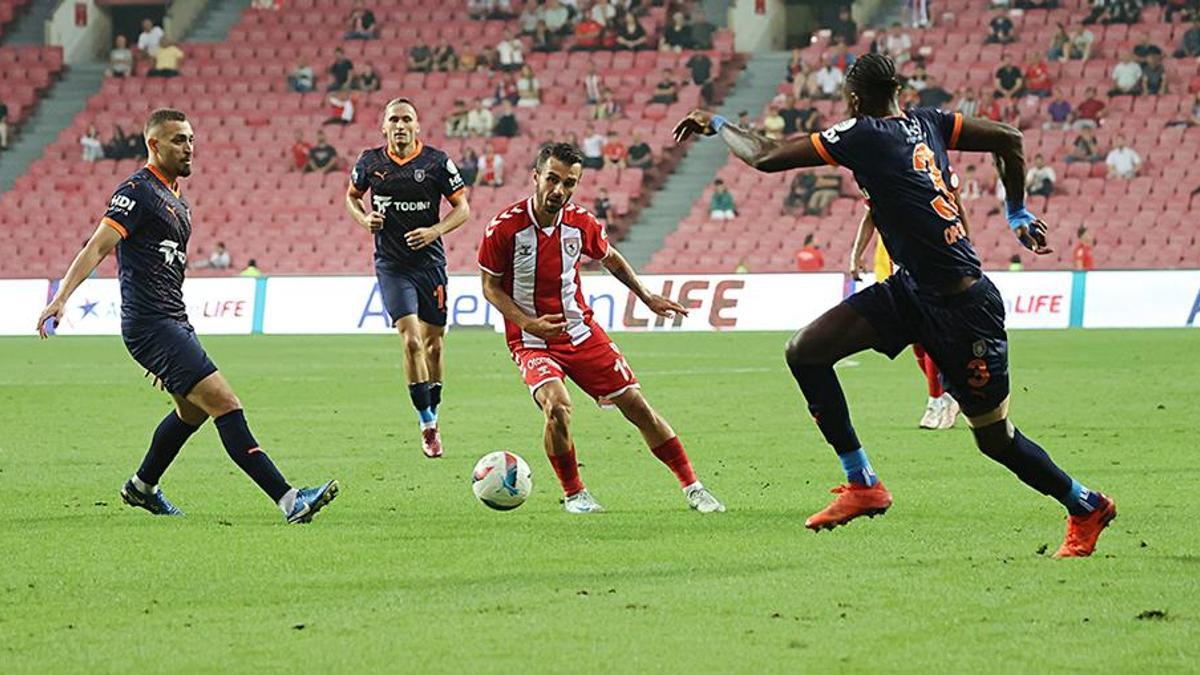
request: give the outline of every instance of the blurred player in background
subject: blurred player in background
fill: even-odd
[[[466,188],[456,165],[444,152],[421,143],[419,114],[410,100],[399,97],[386,104],[381,125],[386,145],[362,152],[355,165],[346,197],[347,207],[355,222],[374,235],[376,276],[385,308],[403,339],[405,368],[411,400],[420,421],[422,450],[426,457],[435,458],[444,454],[438,428],[438,410],[442,399],[444,334],[447,320],[446,295],[447,276],[445,252],[441,238],[467,222],[470,212]],[[442,197],[453,206],[444,218],[439,217]],[[362,202],[369,189],[371,193],[371,209]]]
[[[115,247],[118,256],[123,340],[133,358],[153,377],[153,383],[170,393],[177,407],[160,422],[141,465],[120,491],[124,502],[158,515],[183,515],[159,489],[159,480],[190,436],[211,416],[228,455],[278,504],[289,523],[307,522],[337,495],[338,483],[332,480],[317,488],[292,488],[251,434],[239,400],[199,342],[187,317],[182,290],[192,223],[189,203],[180,192],[177,179],[190,176],[195,135],[184,112],[163,108],[152,112],[143,129],[149,154],[148,164],[125,180],[115,191],[99,226],[71,264],[54,298],[37,319],[40,336],[48,336],[47,319],[60,320],[68,298]]]
[[[654,456],[673,470],[690,507],[702,513],[723,512],[725,507],[697,480],[689,459],[676,433],[642,396],[639,383],[617,346],[593,319],[580,285],[579,267],[583,255],[598,261],[656,314],[665,317],[688,313],[681,305],[647,290],[622,255],[608,243],[604,225],[586,210],[569,202],[582,177],[584,155],[571,144],[555,143],[541,147],[534,171],[535,194],[510,206],[489,223],[478,254],[484,297],[505,316],[506,340],[526,384],[545,417],[544,448],[564,490],[566,512],[574,514],[598,513],[604,509],[594,500],[579,477],[575,448],[570,428],[571,401],[563,379],[568,377],[603,406],[614,405],[638,428]]]
[[[892,60],[884,55],[866,54],[849,68],[843,93],[851,117],[820,134],[776,141],[743,129],[708,111],[696,110],[678,124],[675,133],[678,143],[695,134],[719,135],[735,156],[760,171],[771,172],[829,164],[849,167],[870,203],[873,222],[901,268],[892,276],[853,295],[796,333],[786,348],[787,362],[823,435],[837,453],[849,482],[834,489],[835,501],[805,521],[815,531],[887,511],[893,500],[874,472],[852,426],[846,401],[833,367],[840,359],[872,347],[894,359],[907,345],[920,342],[937,363],[954,398],[959,401],[981,451],[1013,472],[1026,485],[1061,502],[1069,513],[1066,538],[1055,557],[1090,556],[1101,533],[1116,515],[1115,503],[1107,496],[1087,489],[1060,469],[1040,446],[1020,432],[1009,420],[1008,342],[1004,326],[1004,305],[999,292],[982,271],[980,261],[967,237],[947,178],[952,175],[948,150],[992,152],[1007,190],[1007,220],[1021,243],[1039,255],[1048,253],[1045,223],[1033,216],[1024,206],[1024,161],[1021,132],[1011,126],[928,108],[901,111],[897,98],[900,86]]]

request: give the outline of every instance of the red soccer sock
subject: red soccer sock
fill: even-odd
[[[568,453],[557,455],[550,454],[548,457],[566,496],[571,496],[585,489],[584,485],[579,476],[575,450],[573,444]]]
[[[941,382],[939,369],[925,350],[920,345],[914,344],[913,351],[919,367],[926,378],[928,393],[931,398],[937,398],[943,395],[944,391]]]
[[[661,461],[668,466],[678,479],[681,487],[686,487],[698,481],[697,480],[689,459],[677,436],[666,441],[660,445],[652,449],[652,453]]]

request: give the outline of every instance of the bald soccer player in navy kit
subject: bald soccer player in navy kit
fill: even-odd
[[[805,526],[816,531],[842,525],[857,517],[878,515],[889,509],[893,498],[878,479],[851,424],[847,404],[833,367],[841,358],[872,348],[894,358],[909,344],[920,343],[935,362],[968,421],[979,450],[1014,473],[1026,485],[1061,502],[1069,514],[1066,538],[1055,557],[1090,556],[1102,531],[1117,514],[1113,500],[1080,484],[1058,467],[1038,444],[1021,433],[1009,419],[1008,343],[1004,325],[1005,310],[999,291],[984,275],[954,199],[948,150],[992,153],[1006,188],[1009,225],[1020,242],[1038,255],[1052,252],[1046,243],[1046,224],[1025,209],[1023,139],[1015,127],[933,109],[900,110],[897,99],[900,84],[893,62],[885,56],[868,53],[848,69],[844,94],[850,117],[822,133],[778,141],[738,127],[718,115],[697,109],[675,127],[677,142],[694,135],[718,135],[736,157],[762,172],[828,165],[850,168],[870,203],[874,223],[901,271],[851,296],[796,333],[786,348],[787,363],[821,432],[837,454],[847,478],[830,505],[807,519]]]
[[[316,488],[294,488],[287,482],[250,432],[239,400],[199,342],[187,317],[182,291],[192,225],[190,205],[179,189],[178,179],[190,176],[195,135],[185,113],[163,108],[151,113],[144,127],[149,163],[127,178],[112,194],[106,213],[87,244],[71,264],[54,298],[37,319],[39,334],[45,339],[49,334],[47,320],[60,320],[69,296],[115,248],[118,256],[123,340],[133,358],[157,384],[172,396],[176,407],[159,424],[140,467],[121,489],[123,501],[157,515],[177,516],[184,515],[159,489],[159,480],[190,436],[211,416],[229,457],[280,507],[288,523],[306,523],[337,495],[338,483],[331,480]]]

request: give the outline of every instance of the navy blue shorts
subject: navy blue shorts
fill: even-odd
[[[881,337],[881,344],[875,349],[893,359],[911,344],[920,343],[941,371],[948,390],[970,418],[996,409],[1009,395],[1007,340],[1004,324],[1005,310],[1001,295],[992,282],[984,276],[966,291],[953,295],[943,296],[920,291],[907,272],[899,270],[896,274],[853,295],[843,301],[869,321]]]
[[[398,269],[376,262],[376,274],[385,309],[394,323],[404,316],[416,314],[421,321],[436,326],[445,326],[447,322],[446,295],[447,275],[444,267],[409,269]]]
[[[216,365],[210,360],[195,334],[193,327],[188,323],[170,319],[123,326],[122,333],[126,347],[137,363],[162,381],[165,388],[170,393],[185,396],[202,380],[218,370]]]

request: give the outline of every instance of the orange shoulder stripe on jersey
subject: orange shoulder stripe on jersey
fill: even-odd
[[[460,196],[467,192],[467,188],[463,187],[458,190],[446,198],[446,199],[452,203],[456,199]]]
[[[954,115],[954,120],[951,138],[949,140],[949,149],[956,149],[957,144],[963,125],[963,114],[957,111]]]
[[[839,166],[839,164],[826,149],[818,133],[812,133],[810,137],[813,144],[818,153],[825,162],[832,166]]]
[[[400,157],[392,153],[392,152],[389,146],[386,150],[387,154],[392,161],[401,166],[411,161],[419,155],[424,147],[419,138],[416,142],[414,151],[411,155],[404,157]]]
[[[102,219],[101,223],[110,227],[116,231],[120,235],[122,239],[128,239],[128,233],[125,227],[118,222],[107,216]]]

